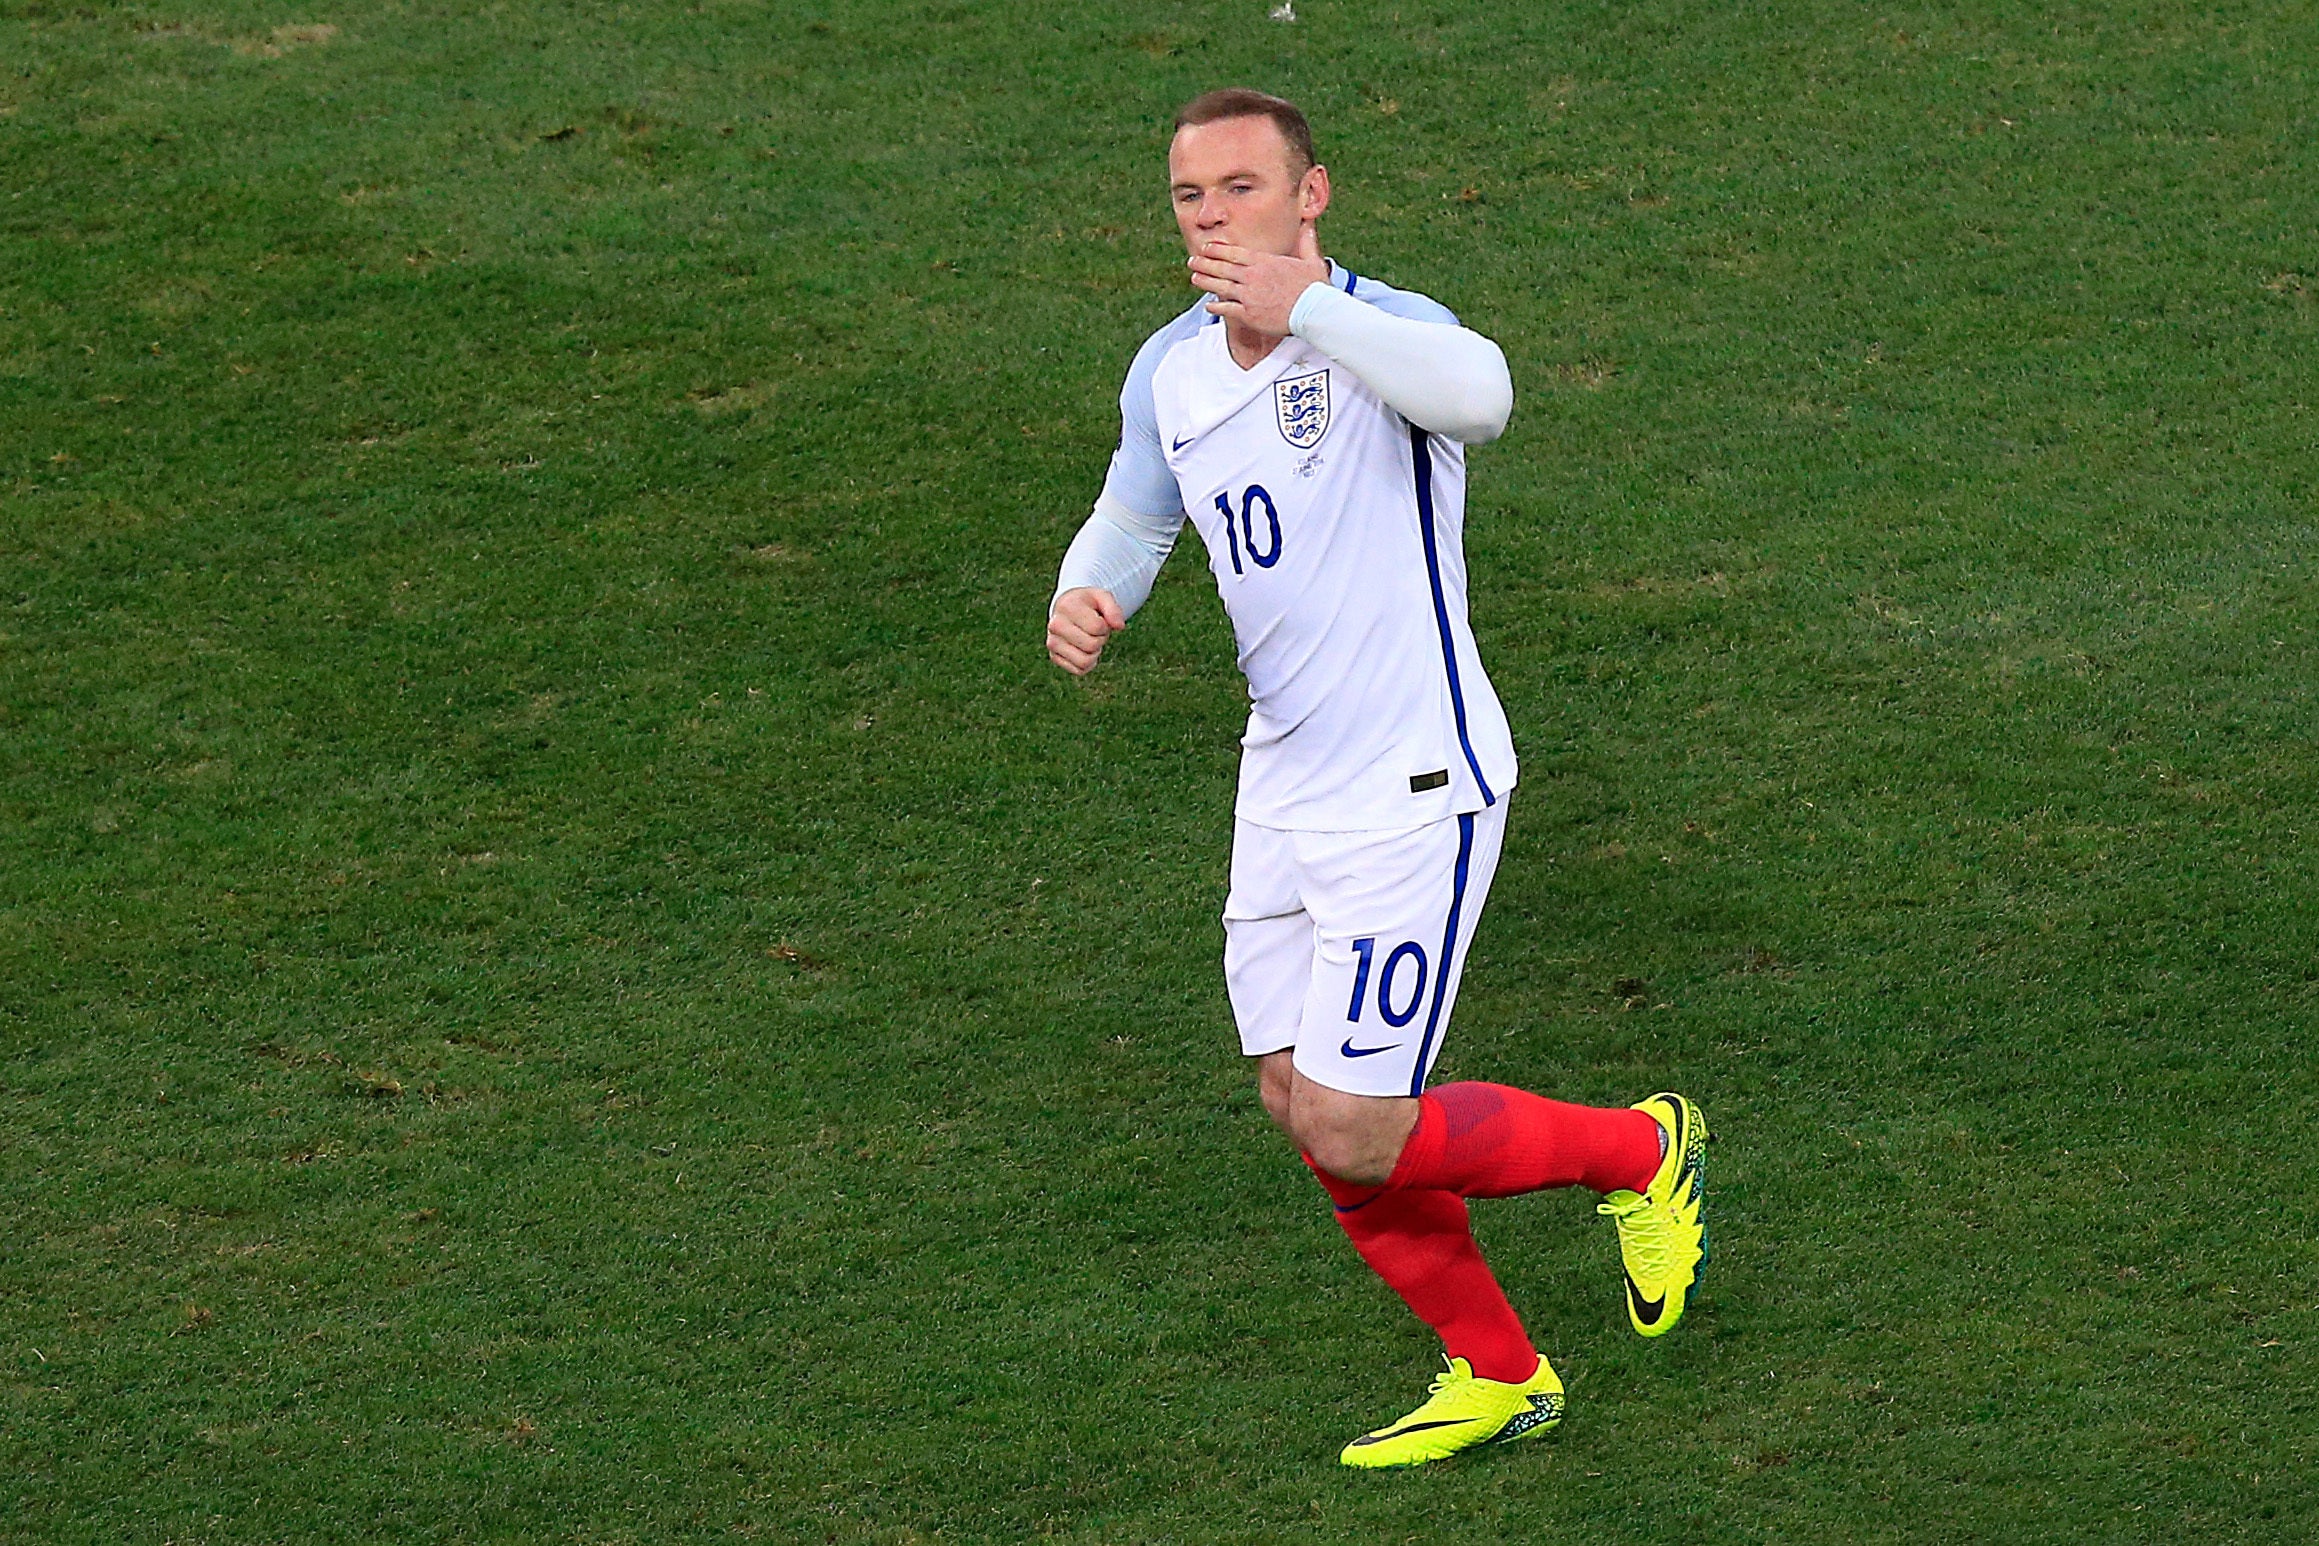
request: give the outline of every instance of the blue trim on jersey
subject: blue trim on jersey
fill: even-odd
[[[1464,754],[1487,805],[1494,806],[1496,801],[1469,740],[1467,718],[1439,566],[1432,495],[1430,438],[1425,430],[1413,423],[1410,427],[1416,497],[1419,511],[1421,536],[1458,735]]]
[[[1467,885],[1474,832],[1474,816],[1468,813],[1458,815],[1460,846],[1454,870],[1453,888],[1434,988],[1434,996],[1413,1074],[1410,1094],[1413,1098],[1422,1094],[1429,1067],[1429,1055],[1440,1023],[1448,986],[1452,978],[1463,897]]]
[[[1349,295],[1355,294],[1356,275],[1349,268],[1344,270],[1344,291]]]

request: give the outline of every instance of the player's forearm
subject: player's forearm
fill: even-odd
[[[1098,498],[1094,509],[1067,550],[1060,571],[1055,599],[1076,588],[1091,587],[1109,591],[1127,616],[1144,604],[1182,526],[1181,512],[1162,517],[1143,515],[1106,494]]]
[[[1393,316],[1348,294],[1316,282],[1300,296],[1290,318],[1291,331],[1352,372],[1409,422],[1469,445],[1492,441],[1502,433],[1513,408],[1513,388],[1504,355],[1493,341],[1467,328]]]

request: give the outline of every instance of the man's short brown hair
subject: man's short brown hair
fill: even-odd
[[[1317,163],[1309,124],[1301,110],[1289,101],[1253,89],[1233,87],[1208,91],[1188,103],[1176,114],[1175,129],[1246,117],[1267,117],[1274,123],[1290,150],[1292,176],[1300,177]]]

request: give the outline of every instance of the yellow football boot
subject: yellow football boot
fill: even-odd
[[[1450,1358],[1448,1371],[1432,1380],[1428,1401],[1396,1422],[1352,1441],[1340,1454],[1343,1465],[1365,1468],[1405,1467],[1440,1460],[1475,1446],[1507,1442],[1551,1429],[1562,1419],[1565,1401],[1563,1383],[1541,1353],[1536,1373],[1523,1383],[1498,1382],[1474,1376],[1466,1359]]]
[[[1656,1337],[1672,1329],[1681,1319],[1690,1292],[1709,1257],[1702,1166],[1709,1133],[1697,1108],[1680,1094],[1660,1093],[1636,1104],[1658,1122],[1666,1138],[1666,1152],[1646,1192],[1611,1192],[1597,1210],[1616,1219],[1625,1271],[1625,1298],[1630,1321],[1640,1336]]]

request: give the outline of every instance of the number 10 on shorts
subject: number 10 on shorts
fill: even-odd
[[[1398,944],[1387,954],[1377,982],[1376,1006],[1386,1025],[1397,1028],[1409,1024],[1423,1000],[1428,974],[1428,962],[1423,946],[1413,940]],[[1362,1019],[1376,951],[1376,937],[1356,938],[1351,945],[1358,959],[1346,1020],[1357,1023]],[[1407,1000],[1397,1006],[1396,1001],[1405,991]]]

